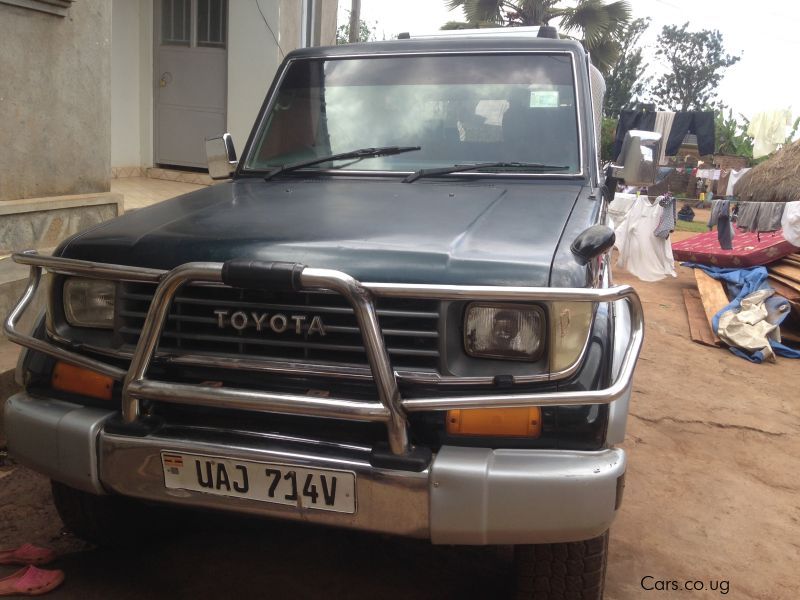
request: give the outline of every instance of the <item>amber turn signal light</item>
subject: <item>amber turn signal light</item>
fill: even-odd
[[[520,408],[470,409],[447,411],[447,432],[452,435],[464,435],[510,437],[539,437],[542,428],[541,417],[541,411],[539,407],[524,407]]]
[[[71,365],[63,362],[57,362],[52,374],[51,383],[54,389],[101,399],[108,400],[112,399],[113,379],[94,371]]]

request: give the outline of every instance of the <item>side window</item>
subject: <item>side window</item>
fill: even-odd
[[[190,46],[190,29],[191,13],[190,8],[191,0],[162,0],[161,29],[161,43],[164,45],[175,45]]]
[[[224,48],[226,45],[227,33],[227,0],[197,0],[197,45],[203,47],[213,47]]]

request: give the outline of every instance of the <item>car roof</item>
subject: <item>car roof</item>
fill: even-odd
[[[577,41],[569,40],[506,35],[499,33],[495,35],[482,35],[478,37],[460,36],[394,40],[305,48],[294,50],[286,56],[287,60],[299,58],[332,58],[346,56],[362,56],[417,53],[464,52],[522,52],[526,51],[537,52],[570,52],[583,54],[583,48]]]

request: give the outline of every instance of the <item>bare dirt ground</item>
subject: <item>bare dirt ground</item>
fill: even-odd
[[[626,442],[629,464],[624,502],[612,531],[606,599],[723,597],[796,600],[800,586],[800,406],[800,362],[780,358],[777,364],[752,365],[722,349],[707,348],[690,342],[681,288],[695,286],[691,271],[680,267],[678,279],[646,284],[617,271],[616,282],[634,284],[643,298],[647,320],[645,345],[638,367]],[[28,541],[53,546],[63,553],[56,566],[67,571],[66,585],[48,596],[54,599],[169,598],[482,598],[500,598],[508,573],[508,557],[491,549],[434,547],[422,542],[262,521],[198,518],[189,533],[168,537],[161,543],[133,552],[97,550],[64,533],[50,501],[48,481],[19,466],[0,471],[0,547]],[[674,581],[681,591],[660,591],[658,581]],[[704,584],[705,590],[683,591],[688,580],[693,588]],[[12,569],[0,567],[0,578]]]

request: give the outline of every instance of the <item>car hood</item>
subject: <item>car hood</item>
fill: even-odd
[[[222,261],[237,258],[298,262],[314,267],[340,269],[363,281],[418,283],[547,286],[554,254],[581,187],[581,182],[469,182],[435,181],[404,184],[395,179],[314,179],[288,179],[266,182],[259,179],[243,179],[206,188],[103,223],[68,240],[57,252],[66,257],[110,263],[167,269],[192,261]]]

